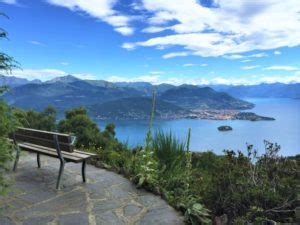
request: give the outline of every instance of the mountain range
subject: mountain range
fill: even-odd
[[[7,85],[12,88],[1,96],[11,105],[27,109],[41,110],[49,105],[53,105],[60,113],[69,108],[80,106],[84,106],[88,108],[91,115],[100,118],[147,118],[151,109],[151,95],[154,89],[157,93],[155,117],[164,118],[178,118],[197,110],[241,110],[253,108],[253,104],[238,98],[255,97],[285,97],[300,98],[300,84],[265,84],[249,86],[231,86],[217,85],[210,87],[187,85],[176,86],[168,84],[153,85],[146,82],[135,82],[131,83],[121,82],[114,83],[102,80],[82,80],[70,75],[43,82],[38,80],[30,81],[20,78],[8,76],[0,76],[0,85]]]

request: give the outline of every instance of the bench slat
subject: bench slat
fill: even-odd
[[[58,137],[59,142],[70,143],[70,135],[61,133],[47,131],[39,130],[28,128],[21,128],[21,127],[17,129],[17,133],[22,134],[27,136],[31,136],[38,137],[44,139],[53,140],[54,135],[57,135]]]
[[[54,138],[53,140],[45,139],[37,137],[32,136],[28,136],[17,133],[16,132],[15,136],[18,142],[25,142],[34,144],[47,147],[54,148],[55,148]],[[62,151],[72,152],[71,151],[71,149],[74,149],[73,145],[66,143],[59,142],[59,145]]]
[[[33,129],[25,128],[18,128],[15,132],[14,134],[17,141],[18,142],[25,142],[47,147],[54,148],[56,147],[54,141],[54,136],[57,135],[58,140],[61,151],[72,152],[74,151],[74,147],[72,141],[73,137],[69,135],[54,132],[42,131]],[[13,134],[11,134],[9,138],[13,138]]]
[[[48,147],[35,146],[31,144],[21,143],[17,145],[22,149],[33,152],[38,153],[39,153],[53,157],[59,158],[55,149],[47,148]],[[68,161],[76,162],[80,162],[84,160],[92,157],[91,155],[81,155],[80,157],[72,154],[73,153],[62,152],[62,157]]]
[[[64,155],[73,156],[80,158],[85,158],[89,157],[96,156],[96,154],[89,153],[81,151],[75,151],[71,153],[67,152],[63,152],[62,154]],[[52,148],[45,147],[43,146],[37,145],[30,143],[22,143],[23,145],[30,146],[34,148],[42,148],[42,149],[54,152],[57,154],[57,153],[56,149]]]

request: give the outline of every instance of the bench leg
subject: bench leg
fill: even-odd
[[[37,162],[38,168],[41,168],[40,155],[41,154],[37,153]]]
[[[20,154],[20,150],[18,146],[16,146],[16,156],[13,168],[14,173],[15,172],[17,168],[17,166],[19,159]]]
[[[58,177],[56,187],[56,189],[59,189],[60,185],[61,176],[62,176],[64,170],[64,166],[65,164],[64,160],[61,160],[60,163],[60,165]]]
[[[84,184],[86,181],[86,175],[85,171],[86,165],[86,160],[83,160],[82,165],[82,177]]]

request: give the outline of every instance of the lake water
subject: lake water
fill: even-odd
[[[198,151],[211,150],[218,154],[222,153],[224,149],[230,149],[246,151],[246,143],[253,144],[259,152],[264,152],[263,139],[268,140],[272,142],[276,142],[281,145],[281,155],[291,155],[300,154],[300,99],[245,99],[248,101],[255,103],[256,107],[250,110],[260,115],[274,117],[276,121],[258,121],[254,122],[237,120],[233,121],[221,121],[194,119],[162,120],[154,121],[153,126],[154,130],[159,129],[166,131],[170,131],[179,138],[184,141],[186,138],[188,128],[192,128],[190,148],[194,151]],[[129,146],[143,145],[145,141],[145,137],[148,129],[148,121],[97,121],[98,125],[102,128],[109,122],[116,123],[117,138],[123,142],[128,142]],[[221,125],[228,125],[232,127],[234,131],[220,132],[217,128]]]

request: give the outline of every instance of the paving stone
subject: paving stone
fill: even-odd
[[[108,189],[109,193],[109,197],[113,199],[127,199],[131,197],[131,196],[129,192],[123,189],[121,188],[123,187],[114,186]]]
[[[142,208],[138,206],[131,204],[126,206],[125,206],[123,210],[124,216],[127,217],[136,216],[140,211],[141,213]]]
[[[49,201],[43,202],[39,204],[37,204],[32,207],[28,209],[26,209],[16,213],[16,216],[20,219],[28,217],[28,215],[53,215],[63,213],[74,212],[74,211],[78,212],[87,210],[86,209],[86,194],[81,191],[74,191],[61,196],[58,196]]]
[[[110,211],[114,209],[116,209],[120,207],[121,207],[120,202],[115,200],[105,200],[103,201],[97,201],[93,203],[94,207],[94,214],[96,215],[104,212],[109,210]]]
[[[23,200],[31,204],[34,204],[54,197],[58,194],[53,191],[48,189],[48,190],[43,188],[33,192],[26,193],[22,195],[18,196],[18,198]]]
[[[13,199],[9,201],[4,203],[2,208],[2,205],[0,211],[0,216],[1,214],[4,215],[9,215],[13,213],[18,210],[22,209],[22,208],[27,206],[28,205],[25,201],[17,199]]]
[[[179,225],[183,224],[182,220],[180,219],[179,212],[177,218],[175,213],[175,215],[174,216],[174,212],[168,208],[158,208],[149,211],[145,214],[141,220],[136,223],[138,225]]]
[[[45,225],[50,222],[51,222],[56,218],[53,216],[46,216],[42,217],[35,217],[26,219],[23,223],[23,225]]]
[[[1,213],[0,215],[0,224],[3,225],[13,225],[17,224],[13,222],[10,218],[6,217],[1,217]]]
[[[42,168],[38,169],[36,166],[36,154],[25,154],[21,156],[17,172],[11,172],[7,175],[14,180],[12,190],[7,197],[0,197],[0,206],[12,205],[11,208],[4,209],[4,214],[0,214],[0,225],[14,225],[18,221],[17,225],[37,225],[41,224],[45,225],[49,224],[54,225],[82,225],[89,224],[90,218],[94,223],[91,224],[103,225],[144,224],[142,225],[155,224],[173,225],[183,224],[183,216],[177,212],[158,196],[156,196],[142,189],[138,189],[129,181],[125,178],[113,172],[87,165],[87,183],[81,183],[81,164],[66,164],[66,168],[61,181],[61,190],[57,191],[55,188],[59,165],[59,160],[43,156],[42,159]]]
[[[153,196],[152,194],[148,193],[146,194],[145,194],[141,196],[139,196],[138,201],[141,204],[149,209],[152,209],[158,207],[164,206],[166,204],[165,201],[158,196]]]
[[[125,223],[119,218],[118,218],[116,214],[112,211],[108,211],[106,212],[100,213],[96,215],[96,224],[99,225],[122,225]]]
[[[57,223],[60,225],[89,225],[88,215],[85,213],[77,213],[73,214],[61,215],[58,219],[59,222]]]

